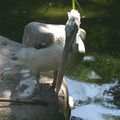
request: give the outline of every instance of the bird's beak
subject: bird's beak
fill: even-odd
[[[62,55],[62,56],[58,70],[58,72],[56,84],[56,93],[58,93],[60,89],[63,79],[64,72],[65,70],[65,66],[66,66],[69,55],[70,52],[72,48],[72,44],[73,44],[76,37],[76,35],[78,31],[78,27],[79,26],[75,25],[73,30],[70,30],[69,34],[66,34],[66,40]]]

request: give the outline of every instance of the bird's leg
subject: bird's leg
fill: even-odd
[[[37,92],[41,91],[40,90],[40,82],[39,84],[40,75],[38,73],[35,77],[37,84]]]
[[[52,88],[55,88],[56,84],[57,74],[58,74],[58,70],[56,70],[55,72],[54,70],[54,74],[53,78],[54,76],[52,84]]]

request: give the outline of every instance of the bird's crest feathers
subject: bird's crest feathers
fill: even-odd
[[[77,10],[72,9],[69,13],[68,11],[68,17],[69,19],[73,18],[77,18],[80,22],[80,17],[81,19],[80,14]]]

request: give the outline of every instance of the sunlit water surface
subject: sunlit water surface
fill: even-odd
[[[104,95],[104,91],[107,90],[117,84],[117,80],[113,85],[113,83],[100,85],[88,83],[81,82],[69,79],[66,76],[65,80],[66,79],[68,86],[69,91],[69,95],[73,98],[74,102],[74,106],[71,113],[71,116],[74,116],[74,120],[80,120],[81,117],[81,120],[118,120],[119,119],[114,119],[115,116],[120,119],[120,110],[116,108],[113,104],[110,104],[106,103],[106,98],[108,99],[112,99],[112,96],[106,96]],[[112,118],[113,116],[113,119]]]

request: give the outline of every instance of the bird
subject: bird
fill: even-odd
[[[23,49],[22,47],[19,53],[20,58],[30,67],[35,74],[36,76],[37,83],[39,84],[40,72],[54,71],[54,76],[52,86],[53,88],[58,87],[56,92],[58,93],[61,85],[62,80],[58,81],[57,80],[59,75],[57,75],[61,72],[59,69],[61,65],[60,65],[62,60],[63,52],[69,53],[68,57],[68,61],[65,64],[65,70],[71,70],[79,64],[82,60],[85,54],[85,48],[84,41],[86,37],[86,33],[84,29],[80,28],[80,13],[79,15],[78,11],[73,11],[72,9],[72,11],[68,13],[68,20],[66,24],[66,25],[47,24],[45,23],[35,22],[31,22],[26,25],[24,30],[22,43],[23,45]],[[71,35],[72,29],[72,28],[74,25],[77,29],[76,32],[73,38]],[[64,50],[67,45],[71,48],[67,51]],[[75,23],[74,24],[71,28],[71,23]],[[66,41],[67,39],[67,43]]]

